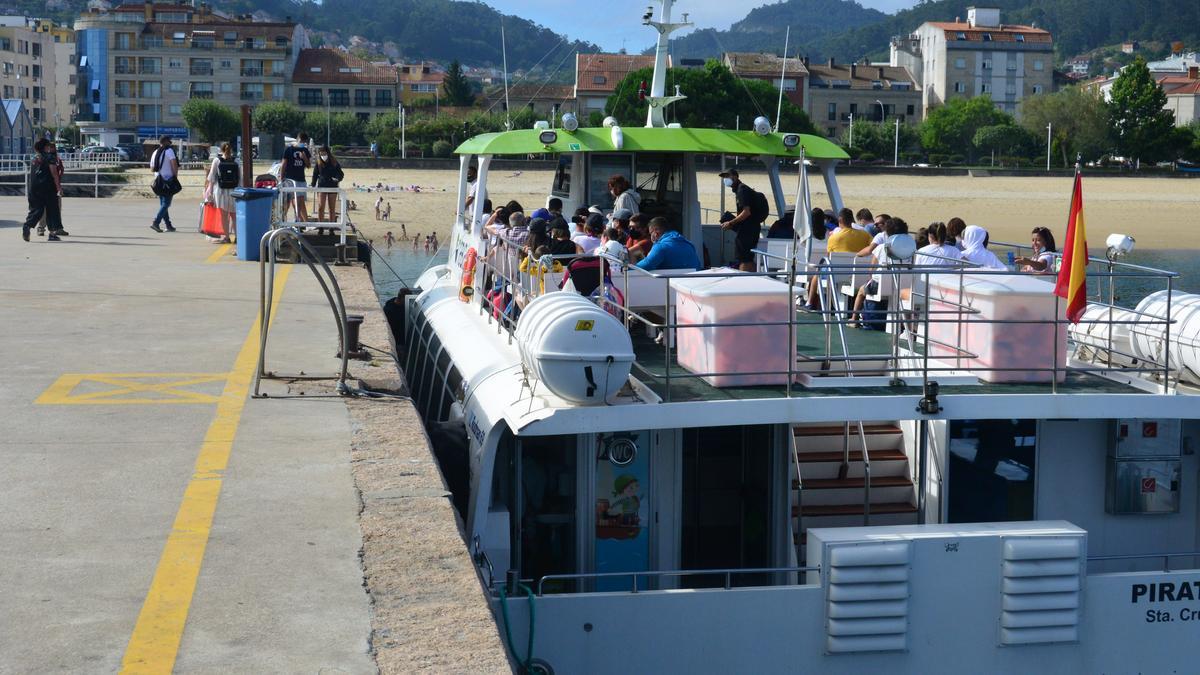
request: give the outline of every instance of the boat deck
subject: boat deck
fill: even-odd
[[[783,384],[770,386],[714,387],[679,364],[676,353],[671,351],[669,367],[669,396],[667,357],[663,346],[639,333],[632,338],[637,362],[632,373],[664,400],[682,401],[735,400],[788,397],[789,391]],[[797,373],[806,373],[818,380],[825,375],[845,376],[838,333],[833,332],[830,352],[836,356],[825,366],[826,340],[824,324],[817,314],[805,322],[796,325]],[[849,355],[858,358],[853,368],[862,376],[881,375],[879,368],[891,358],[892,335],[884,332],[846,327],[845,334]],[[921,395],[921,387],[897,385],[838,387],[806,387],[798,382],[791,387],[790,397],[874,396]],[[1070,370],[1056,389],[1057,393],[1089,393],[1136,394],[1147,393],[1141,389],[1091,373]],[[992,383],[980,381],[970,384],[941,384],[940,391],[945,394],[987,395],[992,394],[1048,394],[1056,391],[1049,383]],[[920,355],[923,346],[917,343],[914,351]],[[939,372],[930,374],[930,379],[937,380]]]

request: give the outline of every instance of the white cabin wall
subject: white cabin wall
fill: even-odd
[[[1197,508],[1200,489],[1200,459],[1194,454],[1184,454],[1181,475],[1180,513],[1174,514],[1150,515],[1111,515],[1105,512],[1106,464],[1111,433],[1109,420],[1046,421],[1039,424],[1036,476],[1036,516],[1039,520],[1058,519],[1066,520],[1088,531],[1089,556],[1171,552],[1197,551]],[[1091,572],[1111,572],[1156,568],[1161,569],[1162,559],[1097,563],[1091,566]],[[1197,424],[1185,422],[1185,448],[1196,448]]]

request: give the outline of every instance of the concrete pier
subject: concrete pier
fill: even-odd
[[[156,207],[150,201],[69,199],[64,204],[65,241],[19,240],[24,198],[2,197],[0,203],[0,350],[5,366],[0,382],[0,476],[0,626],[1,671],[256,672],[497,671],[509,668],[419,422],[408,403],[394,399],[345,400],[321,383],[266,382],[266,399],[248,396],[258,356],[258,265],[238,261],[194,232],[198,204],[181,202],[172,209],[179,232],[158,234],[147,227]],[[278,308],[268,345],[268,368],[288,372],[333,373],[338,365],[336,328],[330,308],[306,266],[284,267],[277,279]],[[372,361],[355,364],[355,377],[399,385],[367,274],[360,268],[340,268],[349,304],[368,316],[363,341],[380,349]],[[437,630],[425,617],[446,617],[455,631]]]

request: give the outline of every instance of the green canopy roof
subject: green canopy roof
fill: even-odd
[[[489,155],[522,155],[547,153],[594,152],[679,152],[738,155],[768,155],[786,157],[799,157],[800,147],[788,149],[783,142],[784,133],[772,133],[762,137],[752,131],[736,131],[700,128],[658,128],[634,127],[622,128],[623,147],[619,150],[613,145],[610,128],[581,128],[569,133],[559,128],[555,143],[544,145],[539,138],[540,130],[532,129],[483,134],[467,140],[456,149],[456,154]],[[848,159],[847,153],[837,145],[819,136],[798,134],[808,159]]]

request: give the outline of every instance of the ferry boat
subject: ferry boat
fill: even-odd
[[[775,213],[806,212],[808,169],[822,177],[832,209],[843,207],[834,170],[847,154],[825,139],[775,130],[763,119],[754,130],[690,129],[666,124],[663,110],[687,92],[665,93],[666,42],[672,30],[672,0],[663,0],[658,18],[644,17],[659,39],[646,127],[583,128],[574,123],[474,136],[459,147],[458,205],[486,189],[490,164],[497,157],[550,153],[560,162],[545,197],[561,199],[566,214],[580,206],[610,206],[606,180],[621,173],[640,191],[642,211],[669,219],[710,262],[709,270],[644,270],[601,256],[608,280],[595,298],[559,288],[550,271],[520,272],[518,246],[487,230],[482,198],[454,215],[449,262],[424,272],[393,327],[413,399],[425,418],[463,518],[467,543],[517,671],[570,673],[687,672],[1184,672],[1196,667],[1188,648],[1200,627],[1200,462],[1195,455],[1200,426],[1200,297],[1175,291],[1178,274],[1124,263],[1122,242],[1088,264],[1091,304],[1081,322],[1071,324],[1046,277],[960,266],[914,266],[910,239],[895,235],[878,263],[815,252],[800,215],[795,239],[761,241],[757,273],[726,268],[733,241],[700,205],[697,184],[713,157],[738,157],[763,167]],[[844,318],[848,294],[874,277],[878,332],[850,328]],[[1116,306],[1111,288],[1128,278],[1161,288],[1133,308]],[[803,299],[813,283],[824,309],[810,310]]]

